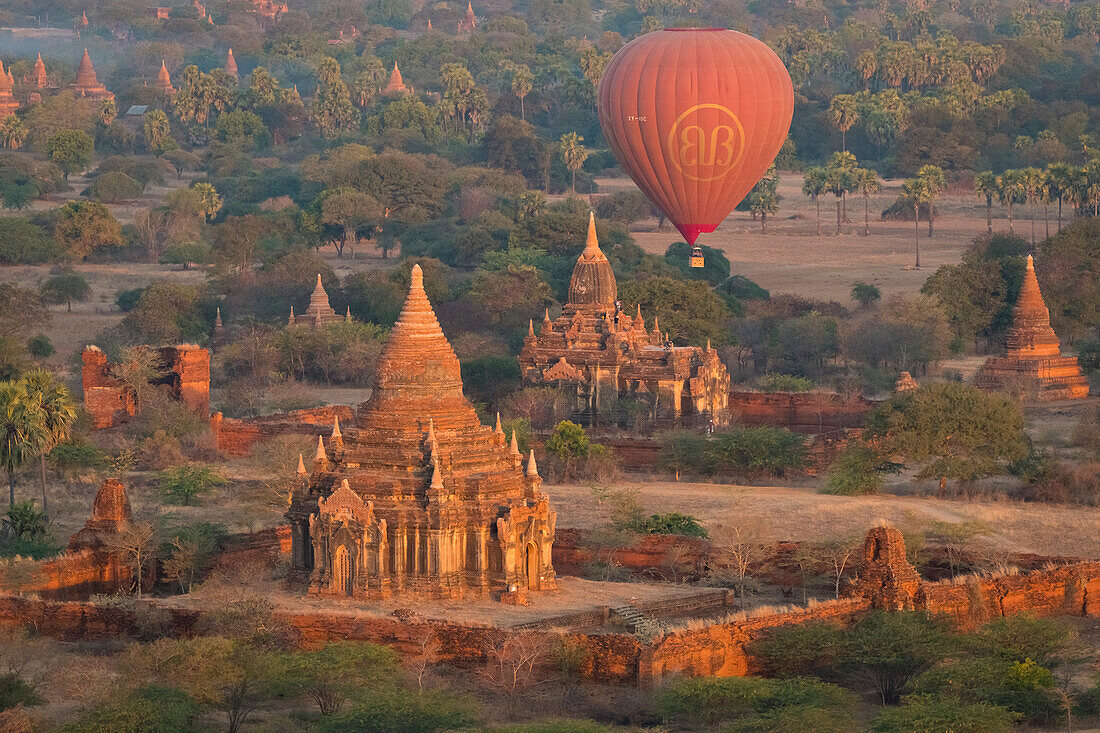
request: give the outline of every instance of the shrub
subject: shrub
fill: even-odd
[[[770,293],[753,281],[743,275],[734,275],[718,286],[717,290],[727,295],[742,301],[747,300],[766,300],[770,298]]]
[[[70,733],[186,733],[200,730],[193,725],[202,708],[186,693],[173,687],[151,685],[137,689],[128,696],[98,705],[88,712],[78,721],[62,729]]]
[[[354,709],[346,713],[324,718],[319,727],[320,733],[430,733],[469,726],[476,722],[472,704],[465,699],[439,693],[423,692],[419,694],[403,690],[391,690],[358,703]]]
[[[159,489],[172,504],[191,505],[195,499],[208,492],[216,486],[224,485],[227,481],[215,469],[204,466],[185,465],[174,467],[161,472],[156,479]]]
[[[57,260],[64,254],[62,248],[40,227],[23,218],[15,217],[0,217],[0,264],[38,264]]]
[[[5,515],[16,540],[31,540],[43,537],[46,533],[47,527],[47,519],[45,513],[35,505],[32,500],[14,503],[9,507]]]
[[[1050,671],[1030,660],[1020,662],[1002,658],[979,658],[950,663],[925,672],[911,683],[910,689],[916,694],[939,700],[952,699],[965,704],[989,703],[1019,714],[1028,724],[1046,724],[1059,717],[1061,704],[1054,690],[1054,679]]]
[[[965,704],[952,700],[938,700],[918,698],[903,706],[885,710],[873,719],[872,730],[876,733],[912,733],[917,730],[923,733],[1003,733],[1012,729],[1017,716],[1004,708],[986,703],[974,704]]]
[[[900,698],[901,691],[909,681],[942,659],[953,648],[952,639],[941,622],[921,612],[909,612],[897,613],[878,611],[860,621],[843,636],[843,649],[837,661],[836,670],[847,677],[861,679],[875,689],[884,704],[895,704]]]
[[[769,675],[785,677],[814,675],[835,665],[843,649],[843,637],[844,631],[833,625],[822,623],[812,623],[778,628],[771,637],[753,644],[751,651]]]
[[[588,457],[590,443],[584,428],[577,424],[570,421],[561,421],[555,428],[551,436],[546,443],[546,450],[552,455],[567,463]]]
[[[316,703],[321,714],[327,716],[337,714],[347,699],[353,699],[364,689],[376,688],[393,679],[397,669],[398,656],[390,649],[374,644],[354,642],[331,642],[317,650],[289,653],[285,660],[286,669],[294,691],[301,696],[308,697]]]
[[[49,338],[44,333],[40,333],[28,339],[27,350],[35,359],[43,359],[48,358],[54,354],[56,350]]]
[[[69,472],[81,469],[100,469],[108,467],[111,463],[110,458],[105,452],[94,446],[83,443],[64,443],[53,448],[48,455],[48,459],[55,469],[62,472]]]
[[[1057,664],[1074,643],[1077,633],[1073,628],[1056,619],[1037,618],[1029,614],[1018,614],[993,620],[980,629],[974,637],[976,650],[983,654],[993,654],[1015,662],[1033,660],[1039,664],[1049,666]]]
[[[757,379],[757,386],[761,391],[770,392],[807,392],[813,390],[815,385],[811,379],[794,375],[775,373],[768,373]]]
[[[15,672],[0,674],[0,711],[11,709],[19,705],[28,706],[34,706],[41,705],[43,701],[33,686]]]
[[[710,442],[709,468],[714,472],[740,474],[750,483],[763,476],[782,476],[803,466],[806,458],[805,437],[781,428],[763,426],[745,428],[715,435]]]
[[[880,460],[869,446],[853,445],[845,449],[837,458],[830,467],[826,484],[821,493],[851,496],[874,494],[881,490],[884,482],[879,472]]]
[[[39,537],[32,539],[19,539],[11,541],[0,549],[0,557],[21,557],[39,560],[57,556],[64,548],[48,537]]]
[[[644,534],[659,534],[689,536],[704,538],[708,536],[707,530],[703,527],[695,517],[676,512],[660,514],[654,514],[634,521],[622,529]]]
[[[91,200],[103,203],[115,203],[137,199],[142,195],[143,187],[141,183],[125,173],[119,172],[109,172],[98,176],[85,191],[85,195]]]
[[[855,703],[850,693],[834,685],[815,680],[801,679],[775,680],[755,678],[694,678],[674,681],[656,693],[655,702],[658,711],[668,723],[713,726],[723,721],[740,718],[733,730],[781,730],[780,721],[833,716],[840,723],[852,725],[847,712]],[[827,731],[836,730],[837,726],[830,726]]]

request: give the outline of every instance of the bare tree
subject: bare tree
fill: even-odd
[[[846,569],[852,563],[853,557],[860,546],[858,538],[850,536],[836,538],[824,545],[821,551],[821,556],[827,560],[830,566],[834,587],[835,598],[839,599],[840,585]]]
[[[537,665],[546,658],[552,650],[551,637],[543,633],[529,632],[507,633],[489,646],[486,650],[487,662],[482,674],[487,683],[495,690],[507,698],[507,709],[510,717],[514,717],[519,695],[535,683]]]
[[[440,656],[441,644],[435,633],[430,629],[426,629],[419,639],[417,645],[416,650],[408,659],[409,665],[416,679],[419,691],[423,689],[423,683],[428,670],[438,662]]]
[[[723,559],[729,570],[733,573],[736,591],[743,605],[745,598],[745,589],[753,564],[763,559],[765,546],[762,542],[762,528],[758,522],[742,518],[740,522],[717,525],[714,530],[714,544],[724,555]]]
[[[138,597],[142,596],[142,582],[146,566],[152,560],[157,542],[157,534],[153,526],[148,523],[133,523],[108,539],[110,551],[117,553],[125,564],[129,566],[133,574],[134,588]]]

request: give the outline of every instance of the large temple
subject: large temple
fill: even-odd
[[[729,376],[715,349],[692,346],[673,346],[661,335],[657,316],[648,330],[640,310],[632,317],[618,308],[616,279],[608,259],[598,245],[594,217],[590,216],[586,245],[575,266],[570,281],[568,299],[559,318],[551,322],[548,313],[537,336],[532,323],[519,356],[522,377],[525,385],[570,387],[576,392],[576,410],[581,420],[613,411],[618,398],[648,396],[657,420],[685,424],[721,425],[728,422]]]
[[[542,489],[533,452],[525,462],[513,437],[510,446],[498,422],[496,429],[484,428],[463,393],[459,361],[443,333],[424,290],[422,270],[414,266],[407,300],[381,354],[370,399],[358,407],[355,427],[335,425],[327,446],[320,437],[312,471],[293,495],[287,517],[291,525],[293,578],[308,582],[310,594],[374,598],[403,593],[435,598],[475,596],[514,600],[530,591],[555,588],[556,580],[551,560],[556,518]]]
[[[1060,341],[1050,324],[1049,313],[1041,294],[1031,255],[1027,259],[1025,275],[1013,314],[1013,322],[1007,333],[1005,356],[988,358],[975,376],[975,383],[979,388],[1012,392],[1032,401],[1052,401],[1088,398],[1089,384],[1075,357],[1061,355]]]
[[[114,99],[114,94],[99,82],[87,50],[85,49],[77,70],[76,79],[70,88],[79,96],[88,98],[98,101],[110,99]]]

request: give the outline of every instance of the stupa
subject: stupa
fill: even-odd
[[[728,422],[729,375],[713,347],[672,346],[659,330],[658,318],[654,317],[652,329],[648,330],[639,308],[633,317],[619,310],[616,279],[609,261],[598,245],[594,216],[590,215],[586,245],[574,268],[570,282],[568,299],[559,318],[552,322],[547,314],[537,336],[531,323],[518,359],[525,385],[570,387],[575,391],[578,419],[588,421],[602,413],[611,413],[620,398],[644,399],[652,403],[655,416],[662,421],[721,425]]]
[[[331,306],[328,295],[322,284],[321,275],[318,273],[316,285],[310,297],[309,306],[304,314],[296,316],[292,306],[287,326],[300,325],[307,325],[317,328],[323,327],[329,323],[347,320],[343,317],[338,315]]]
[[[169,73],[162,58],[162,65],[158,73],[157,85],[157,89],[159,93],[165,96],[170,96],[174,95],[176,91],[171,81]]]
[[[1,119],[16,112],[20,108],[20,103],[14,96],[14,85],[4,68],[2,62],[0,62],[0,119]]]
[[[469,0],[467,9],[463,20],[459,22],[457,29],[460,32],[472,32],[477,26],[476,17],[472,8],[472,0]]]
[[[400,71],[396,62],[395,63],[388,83],[382,91],[382,95],[402,95],[412,93],[413,91],[412,87],[405,85]]]
[[[78,68],[75,81],[70,88],[79,96],[86,97],[97,101],[101,100],[114,99],[114,94],[107,90],[105,86],[99,83],[87,49],[85,49]]]
[[[228,48],[227,58],[225,66],[225,70],[229,75],[235,79],[239,78],[238,68],[233,53],[232,48]]]
[[[293,494],[287,517],[291,525],[293,578],[307,580],[310,594],[368,597],[408,594],[437,598],[492,597],[508,600],[557,585],[551,559],[556,516],[542,490],[533,453],[525,464],[514,441],[509,447],[502,430],[485,427],[463,394],[459,361],[442,331],[425,292],[421,267],[413,266],[408,297],[379,358],[371,398],[358,407],[355,427],[335,425],[327,445],[320,436],[311,474]]]
[[[29,81],[36,89],[43,89],[49,87],[49,81],[45,65],[39,52]]]
[[[1029,401],[1055,401],[1087,398],[1090,386],[1075,357],[1061,355],[1060,341],[1050,324],[1049,313],[1041,294],[1032,259],[1029,254],[1019,296],[1013,312],[1013,322],[1007,333],[1005,356],[988,358],[975,377],[975,385],[982,389],[1014,392]]]

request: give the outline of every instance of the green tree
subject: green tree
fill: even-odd
[[[853,445],[843,451],[830,467],[825,487],[822,493],[852,496],[878,493],[884,484],[881,474],[881,461],[871,447],[863,445]]]
[[[50,160],[60,168],[66,180],[71,173],[78,173],[84,171],[90,166],[94,152],[94,143],[91,137],[85,132],[81,130],[70,129],[61,131],[49,138],[47,142],[47,153]]]
[[[70,733],[179,733],[193,730],[194,723],[201,713],[201,707],[186,693],[176,688],[147,685],[129,693],[96,705],[64,729]]]
[[[573,466],[580,460],[588,457],[591,444],[583,427],[570,421],[562,421],[556,425],[545,445],[546,451],[560,460],[566,465],[566,474],[571,475]]]
[[[43,511],[48,512],[48,505],[46,471],[46,457],[53,449],[69,440],[77,417],[76,404],[68,388],[62,383],[48,370],[39,368],[26,372],[19,381],[24,391],[27,409],[36,414],[42,433],[38,453],[43,506]]]
[[[876,733],[910,733],[917,731],[963,733],[1007,733],[1015,728],[1016,715],[1002,707],[985,703],[969,705],[952,700],[941,700],[925,698],[915,698],[904,705],[885,710],[877,715],[872,723],[872,730]]]
[[[66,269],[60,273],[51,277],[41,286],[40,291],[43,301],[55,305],[66,304],[68,312],[71,312],[71,301],[84,302],[91,296],[91,287],[83,276],[70,269]]]
[[[657,328],[663,333],[667,333],[676,344],[703,344],[709,339],[716,344],[728,343],[731,337],[727,322],[730,315],[728,306],[705,282],[680,280],[667,277],[655,277],[642,281],[631,281],[620,285],[619,294],[624,304],[624,311],[633,313],[639,305],[647,322],[652,314],[653,325],[646,325],[650,329]]]
[[[520,64],[513,67],[511,74],[510,88],[512,93],[516,96],[520,103],[521,109],[521,120],[525,122],[525,109],[524,104],[525,98],[529,95],[533,88],[534,76],[529,68],[525,65]]]
[[[919,217],[920,207],[923,202],[926,194],[921,180],[917,178],[910,178],[903,181],[901,199],[912,206],[914,215],[915,253],[915,266],[918,270],[921,266],[920,261],[919,232]]]
[[[333,240],[338,257],[342,257],[345,247],[351,245],[353,250],[358,239],[360,230],[382,217],[382,205],[370,195],[351,189],[339,189],[326,194],[321,203],[321,222],[340,228],[343,233],[342,238]]]
[[[841,232],[842,214],[842,201],[848,192],[854,189],[854,178],[852,170],[838,165],[831,165],[826,170],[825,187],[826,191],[834,195],[836,199],[836,233],[839,237]]]
[[[917,179],[920,183],[921,200],[928,205],[928,235],[930,239],[933,235],[933,230],[935,214],[935,203],[945,188],[946,182],[943,170],[936,165],[925,165],[918,170]]]
[[[15,115],[8,115],[0,124],[0,146],[12,150],[16,150],[22,146],[28,134],[28,130],[24,122]]]
[[[58,209],[54,232],[54,237],[73,258],[85,259],[99,249],[122,246],[121,225],[104,205],[96,202],[86,202],[70,201]]]
[[[1025,200],[1029,208],[1029,217],[1031,225],[1031,241],[1033,248],[1036,242],[1034,203],[1044,197],[1046,192],[1046,178],[1044,172],[1034,167],[1023,168],[1022,175]]]
[[[741,474],[750,484],[762,476],[781,476],[804,465],[806,457],[805,437],[784,429],[767,426],[743,428],[716,435],[709,446],[708,466],[712,472]]]
[[[992,223],[991,214],[993,198],[998,195],[998,178],[992,171],[985,171],[976,175],[974,184],[975,190],[980,196],[984,197],[986,202],[987,224],[987,232],[992,233]]]
[[[881,292],[876,286],[862,282],[858,282],[852,285],[851,295],[852,299],[858,302],[861,308],[867,308],[872,304],[881,299]]]
[[[8,473],[9,493],[9,506],[15,506],[15,472],[27,461],[39,454],[47,438],[46,429],[42,415],[29,400],[25,387],[22,383],[14,381],[0,382],[0,464]]]
[[[563,161],[572,175],[571,191],[575,194],[576,172],[579,171],[590,154],[583,144],[583,138],[575,131],[562,135],[559,142],[559,151]]]
[[[359,114],[351,102],[350,93],[342,77],[339,63],[334,58],[326,57],[321,61],[318,71],[318,86],[310,110],[310,117],[313,123],[321,132],[324,137],[332,139],[342,132],[354,129],[359,124]]]
[[[171,503],[187,506],[192,505],[197,499],[217,486],[224,485],[226,481],[222,475],[212,468],[205,466],[183,465],[173,467],[162,472],[157,476],[156,481],[159,489]]]
[[[150,110],[143,117],[143,132],[146,145],[155,156],[160,157],[177,146],[171,135],[170,123],[166,114],[161,110]]]
[[[898,704],[902,691],[910,680],[940,661],[955,646],[955,642],[940,621],[922,612],[897,612],[877,611],[856,624],[843,638],[843,646],[836,663],[837,670],[867,683],[876,691],[884,705]]]
[[[870,169],[857,169],[855,174],[854,185],[854,190],[858,192],[863,197],[865,205],[865,236],[870,235],[869,218],[869,202],[871,195],[878,193],[881,189],[881,183],[876,172]]]
[[[314,701],[323,717],[338,714],[347,701],[359,698],[364,690],[383,686],[390,682],[397,671],[398,658],[392,650],[375,644],[352,642],[330,642],[316,650],[287,653],[283,661],[285,679],[291,683],[293,691]]]
[[[808,196],[814,201],[816,208],[816,235],[821,236],[821,220],[820,197],[829,191],[828,173],[824,167],[817,166],[806,169],[802,191],[804,195]]]
[[[868,432],[872,440],[879,441],[885,454],[898,456],[901,460],[927,463],[917,476],[968,481],[1000,472],[1006,463],[1020,459],[1027,453],[1020,406],[1001,394],[990,393],[962,384],[942,383],[929,385],[897,394],[874,410],[868,419]]]
[[[1007,170],[999,177],[998,192],[998,200],[1007,207],[1007,215],[1010,233],[1014,233],[1014,221],[1013,217],[1014,205],[1025,200],[1026,194],[1026,189],[1023,172],[1019,170]]]
[[[847,151],[845,133],[853,126],[858,123],[860,118],[857,98],[850,94],[839,94],[834,96],[829,105],[828,111],[830,119],[842,136],[841,151]]]
[[[199,182],[192,185],[191,188],[198,196],[198,201],[200,210],[205,219],[208,223],[220,210],[223,204],[223,200],[215,187],[211,184],[207,182]]]

